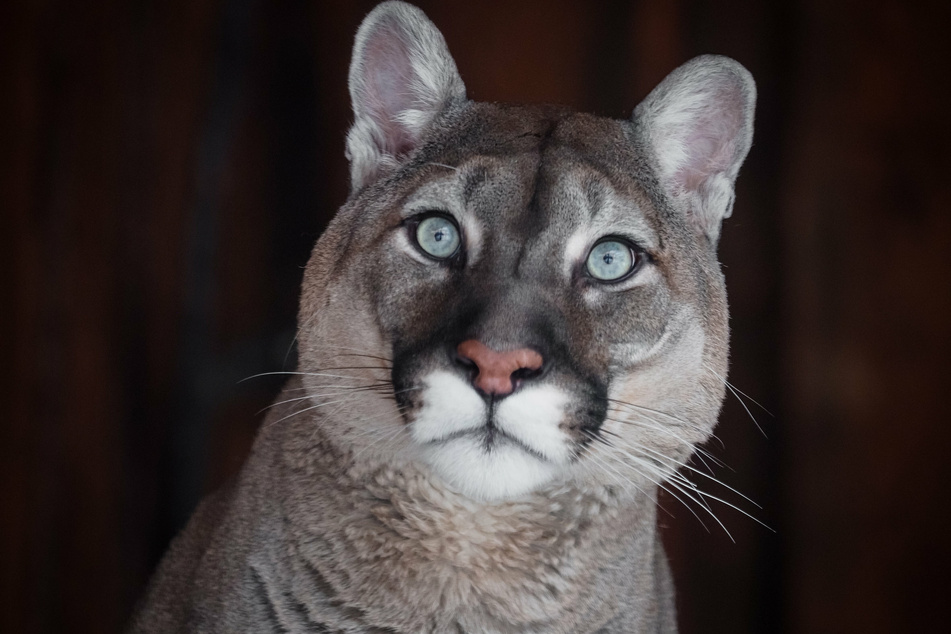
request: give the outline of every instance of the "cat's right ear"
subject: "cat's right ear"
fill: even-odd
[[[357,32],[349,74],[349,86],[355,122],[347,134],[346,152],[351,168],[351,192],[357,191],[400,165],[418,145],[426,129],[437,115],[454,103],[466,100],[465,88],[442,35],[421,10],[402,2],[391,1],[380,4],[366,17]]]

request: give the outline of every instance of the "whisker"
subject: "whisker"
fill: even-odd
[[[681,425],[700,430],[706,429],[703,426],[697,423],[680,418],[668,413],[641,405],[636,404],[611,398],[606,398],[607,401],[631,408],[639,411],[643,411],[659,415],[674,421]]]
[[[752,413],[749,408],[746,404],[740,397],[735,389],[728,383],[724,381],[724,384],[734,395],[741,404],[754,423],[757,428],[764,438],[768,438],[765,432],[760,425],[755,417]]]
[[[606,419],[623,424],[638,425],[664,433],[674,438],[684,444],[693,448],[702,462],[709,468],[704,460],[704,456],[712,461],[719,466],[724,467],[726,466],[717,458],[702,447],[698,446],[672,431],[668,426],[655,419],[638,412],[634,414],[645,420],[620,419],[606,417]],[[721,446],[725,448],[724,444],[716,435],[711,433],[708,437],[717,441]],[[651,425],[644,422],[644,420],[648,421],[655,424]]]
[[[704,492],[698,489],[695,484],[684,478],[674,470],[671,470],[651,460],[647,460],[646,463],[647,468],[651,469],[669,485],[675,488],[682,494],[697,504],[712,517],[724,531],[731,540],[735,542],[731,534],[703,497],[696,496],[702,496]],[[672,492],[668,489],[668,493]]]
[[[683,486],[674,481],[667,479],[666,484],[675,489],[690,500],[697,504],[720,526],[731,541],[735,543],[734,539],[729,531],[703,499],[695,497],[691,494],[692,490],[685,490]],[[683,505],[692,511],[691,507],[685,502],[675,495],[670,488],[662,487],[669,494],[680,500]],[[699,520],[707,532],[711,534],[710,530],[694,511],[694,515]]]
[[[766,438],[769,438],[741,396],[745,397],[769,415],[769,416],[774,417],[772,413],[762,405],[754,399],[734,386],[727,380],[721,376],[707,364],[703,366],[726,387],[741,404],[746,412],[762,435]]]
[[[356,386],[353,387],[341,386],[339,391],[313,393],[300,397],[282,400],[271,404],[258,411],[256,415],[275,407],[285,404],[302,400],[323,398],[330,396],[338,396],[355,392],[378,391],[382,388],[390,387],[388,383],[378,384],[380,385]]]
[[[392,360],[386,357],[375,355],[363,353],[340,353],[339,356],[353,356],[358,357],[369,358],[379,360],[388,363],[392,364]],[[390,367],[386,369],[391,369]]]
[[[277,371],[267,372],[252,375],[237,382],[239,383],[261,377],[279,375],[302,376],[311,376],[331,378],[348,379],[353,380],[366,379],[364,377],[349,375],[339,375],[321,372]],[[364,368],[367,369],[381,369],[379,368]]]
[[[360,422],[363,423],[388,418],[392,420],[400,420],[406,407],[397,405],[395,413],[391,411],[383,412],[375,416],[363,417]],[[385,431],[374,427],[366,430],[362,432],[353,437],[361,437],[378,433]],[[342,410],[347,404],[343,403],[327,415],[332,417]],[[312,441],[321,428],[319,425],[315,425],[315,429],[310,438]]]
[[[385,417],[392,416],[394,421],[402,418],[402,414],[408,408],[395,402],[396,395],[412,391],[424,389],[420,386],[401,389],[385,395],[392,399],[397,413],[394,416],[392,412],[384,412],[378,415],[361,418],[361,423],[377,420]],[[338,407],[328,412],[327,416],[332,417],[338,414],[349,403],[359,399],[355,398],[347,398],[327,403],[328,404],[338,404]],[[310,437],[312,438],[317,433],[319,426]],[[295,415],[301,412],[297,412],[291,415]]]
[[[661,460],[665,460],[677,466],[677,468],[682,468],[704,477],[736,494],[760,509],[764,508],[747,496],[713,476],[691,466],[688,463],[679,461],[650,448],[641,446],[638,449],[649,453]]]
[[[605,416],[605,420],[627,425],[634,425],[658,431],[667,435],[679,441],[685,445],[692,445],[692,443],[673,431],[667,426],[651,418],[641,415],[641,419],[621,418],[617,418],[610,416]],[[624,412],[618,412],[618,414],[624,415]]]
[[[682,494],[702,507],[718,522],[724,530],[729,536],[729,532],[722,524],[713,512],[704,502],[701,498],[696,498],[676,483],[669,480],[668,478],[670,474],[663,470],[658,468],[650,462],[627,451],[621,449],[620,452],[635,463],[659,476],[659,480],[655,480],[641,471],[641,475],[666,492],[683,505],[701,524],[709,533],[709,529],[706,525],[689,504],[688,504],[674,491],[664,486],[665,482],[673,487]],[[611,456],[616,460],[622,464],[626,464],[616,456]]]
[[[721,503],[737,511],[772,532],[776,531],[754,516],[729,501],[700,489],[697,485],[675,470],[672,470],[667,481],[686,494],[688,489],[696,494]],[[701,504],[721,525],[725,531],[727,530],[713,513],[708,504],[698,499],[690,497]],[[719,484],[728,488],[760,508],[756,503],[723,483],[718,481]],[[642,447],[638,449],[647,449]]]
[[[351,402],[357,399],[359,395],[354,395],[348,398],[324,402],[319,403],[292,413],[277,420],[269,423],[266,425],[269,427],[288,419],[301,414],[307,411],[340,403]]]
[[[776,417],[764,406],[756,400],[738,388],[726,379],[720,375],[711,367],[708,364],[704,363],[705,368],[726,385],[730,387],[738,393],[752,402],[770,416],[774,418]]]
[[[712,477],[713,473],[713,470],[706,460],[703,454],[705,451],[699,447],[695,447],[695,451],[693,455],[698,459],[705,469],[709,472]],[[714,463],[722,466],[721,462],[713,458]]]
[[[392,368],[376,366],[335,366],[331,367],[323,367],[316,369],[321,372],[343,370],[377,370],[389,372]]]
[[[622,424],[639,426],[648,429],[654,430],[667,435],[678,441],[683,445],[693,447],[695,450],[704,454],[716,463],[720,461],[714,457],[701,447],[695,447],[694,443],[673,432],[669,427],[649,417],[640,414],[643,420],[633,419],[620,419],[606,416],[605,420]],[[712,433],[709,437],[720,441]]]
[[[643,413],[645,411],[665,416],[681,423],[676,427],[681,427],[685,426],[700,432],[712,439],[717,441],[721,446],[725,448],[724,444],[718,436],[710,430],[698,424],[683,420],[661,411],[624,402],[615,401],[632,409],[633,413],[641,417],[658,425],[657,430],[663,429],[668,433],[673,434],[669,426],[656,419]],[[616,409],[609,408],[608,413],[624,413]],[[708,457],[715,461],[717,460],[712,456],[708,454]],[[680,436],[675,437],[682,440]],[[617,422],[627,422],[618,420]]]
[[[705,505],[701,498],[696,498],[688,491],[668,480],[664,471],[651,464],[649,461],[642,460],[632,455],[627,456],[633,460],[649,472],[654,474],[655,480],[645,474],[643,475],[649,479],[661,490],[665,492],[681,504],[684,508],[688,510],[708,533],[712,532],[708,526],[686,500],[680,496],[684,496],[688,500],[692,501],[712,515],[714,514],[711,509]]]
[[[621,488],[625,488],[625,482],[646,497],[650,498],[649,494],[636,484],[629,478],[625,478],[622,474],[609,464],[605,458],[592,451],[588,453],[588,457],[595,461],[599,466],[612,472],[609,474]],[[654,500],[655,505],[671,517],[674,518],[674,514],[663,506],[655,497]],[[583,433],[592,437],[597,436],[586,430],[582,430]],[[625,466],[629,466],[619,460],[617,461]],[[608,444],[608,446],[613,448],[613,445]]]
[[[369,383],[365,386],[351,385],[345,383],[321,382],[318,389],[354,389],[362,387],[389,388],[393,387],[392,383],[389,379],[377,379],[374,383]],[[308,386],[301,386],[292,388],[286,387],[282,391],[298,391],[312,389]],[[368,377],[345,377],[345,380],[354,380],[358,379],[367,380]],[[420,388],[407,388],[410,389],[422,389]]]
[[[690,485],[692,490],[705,497],[719,502],[727,506],[744,515],[755,522],[759,524],[768,530],[775,533],[775,530],[754,516],[735,505],[719,497],[709,493],[701,489],[695,484],[685,478],[681,475],[678,480],[682,483],[686,483]]]
[[[597,432],[589,429],[581,428],[581,433],[593,441],[601,443],[607,446],[612,446],[610,442],[600,434],[607,433],[611,435],[616,435],[608,430],[600,429]]]

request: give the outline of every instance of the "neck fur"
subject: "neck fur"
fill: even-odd
[[[289,548],[296,565],[316,579],[323,595],[333,594],[333,604],[352,606],[378,622],[398,622],[408,631],[452,631],[459,625],[467,631],[526,631],[538,624],[571,620],[569,613],[597,621],[613,613],[622,596],[630,594],[633,568],[652,565],[656,522],[654,501],[644,496],[633,500],[605,487],[583,490],[565,485],[516,500],[491,503],[473,501],[449,489],[423,467],[408,463],[398,466],[354,462],[352,452],[339,448],[312,428],[288,431],[293,434],[310,433],[314,440],[306,452],[285,451],[281,456]]]

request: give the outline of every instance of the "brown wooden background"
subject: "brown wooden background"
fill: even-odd
[[[229,0],[16,0],[0,6],[0,250],[4,283],[0,300],[0,632],[119,632],[159,555],[201,496],[238,468],[276,383],[243,377],[285,367],[302,267],[317,234],[347,193],[343,138],[349,116],[345,80],[352,33],[373,2]],[[710,532],[674,501],[664,502],[677,516],[664,518],[685,632],[924,632],[941,630],[949,623],[951,391],[951,111],[947,3],[798,0],[485,1],[418,2],[444,31],[472,97],[484,100],[557,102],[622,117],[674,66],[704,51],[732,55],[752,70],[761,88],[755,145],[740,179],[738,203],[720,247],[731,294],[733,335],[732,382],[771,410],[772,417],[751,406],[767,437],[762,437],[735,397],[728,401],[713,451],[730,466],[717,475],[762,504],[763,510],[725,494],[776,530],[771,532],[721,504],[713,504],[737,543],[709,520]]]

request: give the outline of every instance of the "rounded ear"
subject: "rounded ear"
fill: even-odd
[[[364,20],[357,33],[349,73],[349,87],[355,121],[347,135],[346,152],[351,165],[351,191],[357,191],[399,165],[417,146],[431,121],[452,103],[465,100],[465,88],[442,35],[425,15],[414,6],[395,1],[381,3]]]
[[[673,199],[682,200],[691,219],[713,244],[717,243],[723,218],[731,216],[734,197],[734,182],[751,146],[756,90],[753,78],[743,66],[730,58],[708,55],[695,58],[673,71],[634,111],[634,118],[653,158],[661,184]]]

